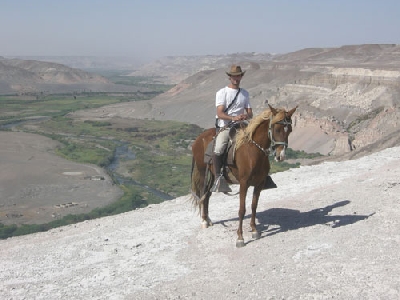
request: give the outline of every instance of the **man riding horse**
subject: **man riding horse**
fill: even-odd
[[[216,94],[216,127],[217,133],[215,139],[215,145],[212,156],[213,168],[215,179],[211,192],[232,192],[223,175],[223,169],[225,154],[229,140],[229,129],[237,122],[244,122],[252,118],[253,114],[249,99],[249,94],[247,90],[239,87],[242,79],[245,73],[240,66],[232,65],[229,71],[226,73],[230,82],[228,86],[220,89]],[[264,189],[277,187],[268,175]]]

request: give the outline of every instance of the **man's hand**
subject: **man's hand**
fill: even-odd
[[[247,115],[246,114],[242,114],[234,117],[232,117],[232,121],[242,121],[247,119]]]

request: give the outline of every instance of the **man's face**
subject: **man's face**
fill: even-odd
[[[231,77],[230,75],[230,80],[233,85],[239,85],[242,78],[242,75],[232,75]]]

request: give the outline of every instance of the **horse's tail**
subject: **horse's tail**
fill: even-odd
[[[210,175],[210,171],[209,164],[204,161],[207,146],[212,140],[215,133],[215,128],[212,128],[205,131],[197,137],[192,146],[192,152],[193,156],[192,159],[191,182],[191,197],[193,205],[201,208],[204,201],[209,198],[210,194],[211,194],[210,190],[212,186],[213,180],[213,175]]]
[[[199,208],[199,211],[204,200],[209,193],[213,182],[210,176],[210,171],[207,167],[204,171],[206,172],[201,172],[196,164],[194,157],[192,160],[191,183],[191,196],[190,198],[194,207]]]
[[[201,205],[201,189],[200,184],[201,180],[200,179],[201,177],[195,161],[195,159],[193,156],[192,160],[191,179],[191,198],[193,206],[197,207]]]

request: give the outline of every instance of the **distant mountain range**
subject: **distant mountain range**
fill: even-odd
[[[400,122],[400,46],[389,44],[367,44],[365,45],[351,45],[334,48],[310,48],[290,53],[276,55],[265,53],[237,53],[221,55],[165,57],[132,70],[128,75],[135,76],[151,76],[161,82],[176,84],[171,90],[145,102],[131,102],[105,107],[101,110],[76,112],[81,116],[104,119],[113,117],[134,118],[146,118],[160,120],[175,120],[197,124],[204,128],[213,126],[215,111],[215,92],[228,83],[225,72],[232,63],[240,64],[246,72],[241,85],[250,92],[252,105],[256,114],[267,108],[267,102],[273,106],[290,108],[299,106],[294,118],[295,128],[292,135],[290,144],[292,148],[334,156],[339,155],[349,157],[360,154],[364,151],[373,152],[383,148],[400,144],[398,129]],[[86,60],[65,61],[69,66],[52,62],[2,58],[0,62],[0,93],[31,92],[45,90],[56,92],[67,90],[121,91],[127,88],[121,85],[113,85],[103,77],[70,67]],[[88,59],[84,66],[100,67],[101,64],[93,63]],[[113,70],[117,69],[117,64],[113,64]]]
[[[131,76],[148,76],[157,77],[161,82],[171,84],[176,84],[185,79],[199,72],[214,70],[221,68],[225,68],[234,62],[242,61],[245,62],[264,62],[273,60],[274,55],[267,53],[232,53],[234,54],[218,55],[192,56],[164,57],[142,66],[135,71],[129,74]]]
[[[160,120],[175,120],[197,124],[205,128],[213,126],[215,119],[215,92],[229,83],[225,72],[232,63],[240,64],[246,72],[241,85],[249,91],[254,112],[258,113],[267,108],[267,102],[273,106],[290,108],[299,105],[294,117],[294,130],[290,138],[290,147],[311,153],[316,152],[332,156],[354,156],[364,151],[373,152],[386,147],[400,144],[400,137],[398,130],[400,123],[400,45],[370,45],[352,45],[335,48],[311,48],[281,55],[246,53],[230,55],[194,57],[172,57],[161,59],[146,65],[130,75],[140,76],[158,76],[161,80],[176,83],[175,88],[144,103],[126,103],[104,108],[101,112],[90,111],[80,112],[87,117],[96,117],[107,118],[109,109],[115,115],[126,118],[144,118]]]
[[[6,57],[10,59],[31,60],[47,62],[51,62],[61,64],[74,68],[85,70],[128,70],[130,71],[135,70],[140,67],[141,64],[138,59],[130,58],[131,57],[107,56],[100,57],[98,56],[10,56]]]
[[[74,68],[66,65],[53,62],[49,62],[36,60],[14,59],[8,59],[4,57],[0,59],[0,94],[32,94],[42,92],[54,94],[61,93],[67,93],[89,91],[101,92],[124,91],[128,91],[132,89],[131,87],[115,85],[104,77],[92,72],[83,71],[82,69]]]

